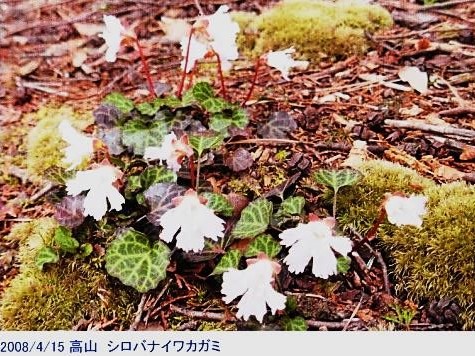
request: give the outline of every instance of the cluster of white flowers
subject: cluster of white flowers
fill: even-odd
[[[227,5],[222,5],[214,14],[207,16],[203,16],[196,21],[191,30],[194,32],[183,37],[180,42],[182,50],[183,59],[181,64],[181,68],[188,73],[192,71],[197,62],[210,54],[217,53],[220,59],[222,68],[224,71],[231,69],[232,65],[230,61],[238,59],[238,51],[236,42],[237,36],[240,30],[238,24],[232,19]]]

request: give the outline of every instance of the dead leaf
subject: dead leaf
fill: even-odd
[[[428,77],[427,73],[419,70],[419,68],[411,66],[409,66],[401,69],[398,73],[399,78],[404,81],[409,83],[412,88],[422,94],[427,93],[428,89]]]
[[[91,24],[77,23],[73,23],[74,28],[75,28],[78,33],[84,36],[91,37],[103,32],[105,28],[106,27],[102,24]]]
[[[191,29],[191,25],[187,21],[182,19],[178,19],[162,16],[159,23],[160,27],[164,34],[162,41],[166,43],[179,43],[183,37],[185,37],[190,29]]]
[[[413,104],[411,108],[401,108],[399,111],[400,114],[405,116],[409,116],[413,117],[418,115],[424,111],[424,110],[417,106],[418,105]]]
[[[17,69],[17,73],[21,76],[25,76],[35,71],[39,66],[41,62],[41,60],[33,60],[21,66]]]
[[[344,166],[349,167],[354,169],[358,169],[364,162],[368,160],[367,142],[359,140],[354,140],[352,147],[346,160],[341,164]]]
[[[466,161],[475,159],[475,147],[470,145],[464,145],[460,156],[460,160],[464,160]]]
[[[77,68],[82,66],[85,61],[87,58],[87,51],[84,49],[79,49],[81,50],[73,51],[72,54],[72,62],[73,66]]]
[[[251,154],[245,148],[239,148],[229,156],[227,158],[225,161],[225,165],[231,169],[235,172],[239,172],[247,169],[251,167],[254,161]]]

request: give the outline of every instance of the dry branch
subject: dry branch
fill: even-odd
[[[440,126],[413,121],[397,120],[386,119],[384,122],[386,126],[407,129],[411,129],[432,132],[438,133],[444,135],[450,135],[461,136],[475,141],[475,132],[474,130],[454,128],[452,127]]]

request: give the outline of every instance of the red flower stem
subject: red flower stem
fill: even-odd
[[[149,67],[144,54],[143,49],[137,37],[135,37],[135,42],[137,46],[142,64],[142,68],[146,78],[149,92],[151,93],[149,94],[155,98],[157,97],[157,96],[155,91],[151,74]]]
[[[221,84],[221,94],[224,99],[227,99],[227,95],[225,86],[224,77],[222,69],[221,60],[219,54],[215,51],[213,51],[213,52],[216,57],[217,61],[217,65],[218,73]]]
[[[378,217],[374,221],[372,226],[368,231],[362,240],[357,243],[353,248],[353,250],[355,250],[359,247],[366,243],[368,243],[373,240],[376,236],[377,231],[380,226],[383,222],[387,215],[385,210],[384,205],[381,205]]]
[[[188,80],[187,89],[190,89],[192,87],[195,73],[195,69],[193,69],[188,75]]]
[[[188,167],[190,172],[191,186],[191,187],[195,187],[196,185],[196,176],[195,172],[196,170],[194,162],[194,156],[190,156],[188,160],[189,162]]]
[[[187,73],[188,64],[189,60],[189,55],[190,51],[191,41],[194,30],[194,28],[191,28],[188,40],[185,58],[185,63],[181,80],[177,93],[177,98],[181,98],[184,86]]]
[[[243,107],[250,99],[254,90],[255,86],[257,82],[259,69],[262,61],[261,57],[258,57],[257,61],[256,62],[254,70],[254,74],[250,89],[245,99],[241,105]]]

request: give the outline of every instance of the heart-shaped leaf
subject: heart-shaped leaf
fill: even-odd
[[[72,196],[66,196],[60,203],[56,205],[55,218],[61,225],[71,228],[77,227],[83,223],[85,219],[83,214],[84,208],[83,206],[85,197],[80,195],[74,197]]]
[[[224,111],[215,113],[210,119],[209,125],[210,129],[219,132],[225,131],[232,126],[234,126],[242,129],[246,127],[249,121],[248,113],[243,109],[239,107],[231,106]]]
[[[176,173],[162,166],[156,167],[149,167],[144,170],[140,175],[140,181],[142,188],[147,189],[152,185],[156,183],[176,182],[177,178]]]
[[[351,264],[351,260],[349,257],[343,256],[341,256],[337,258],[337,272],[340,273],[344,274],[348,272],[350,268]]]
[[[73,238],[71,230],[65,227],[61,226],[55,230],[54,240],[55,242],[62,251],[69,253],[75,253],[79,247],[79,242],[74,238]]]
[[[122,139],[123,143],[130,149],[132,150],[134,154],[143,155],[146,147],[156,146],[160,146],[164,137],[167,133],[167,126],[165,122],[161,121],[155,121],[149,124],[140,119],[136,119],[129,121],[123,126]]]
[[[117,124],[121,113],[119,109],[115,105],[109,104],[102,104],[92,112],[95,120],[96,125],[101,128],[108,129],[115,127]]]
[[[265,232],[270,222],[273,206],[271,202],[264,199],[258,199],[250,204],[241,212],[241,216],[232,233],[235,238],[251,238]]]
[[[279,209],[276,214],[278,216],[284,216],[301,215],[305,204],[305,200],[304,198],[300,196],[295,196],[297,197],[290,197],[284,200],[280,206]]]
[[[159,282],[165,278],[166,274],[166,269],[170,261],[170,249],[162,241],[157,241],[151,244],[147,236],[133,229],[129,229],[120,235],[111,243],[106,252],[105,259],[106,263],[105,267],[109,275],[117,278],[124,284],[134,288],[141,293],[145,293],[150,290],[156,288]]]
[[[247,150],[243,148],[239,148],[227,157],[224,164],[235,172],[239,172],[245,170],[249,168],[253,165],[254,161],[251,154]]]
[[[297,124],[293,118],[286,112],[280,112],[274,113],[268,122],[258,129],[258,133],[262,138],[283,139],[288,138],[287,134],[297,129]]]
[[[308,330],[308,325],[305,319],[301,317],[297,317],[291,318],[287,317],[282,320],[282,326],[284,331],[304,331]]]
[[[112,104],[113,105],[123,113],[128,113],[134,109],[134,105],[133,101],[127,98],[122,94],[117,92],[113,92],[106,96],[104,100],[104,103]]]
[[[181,196],[185,193],[186,189],[183,187],[175,183],[158,183],[149,187],[144,193],[145,200],[151,210],[147,215],[147,219],[156,226],[160,226],[160,219],[163,214],[168,210],[174,207],[173,199]]]
[[[237,269],[241,256],[242,258],[242,253],[238,250],[229,250],[223,256],[211,274],[212,275],[218,275],[223,273],[227,271],[231,268],[233,268]]]
[[[351,170],[347,169],[336,171],[338,170],[326,170],[322,169],[315,173],[314,178],[316,182],[324,185],[331,188],[336,192],[342,187],[346,186],[350,186],[354,184],[359,180],[360,176],[358,172]]]
[[[118,127],[114,127],[112,128],[99,128],[97,134],[98,138],[106,145],[110,154],[115,155],[119,155],[126,150],[122,143],[122,130]]]
[[[274,239],[273,239],[271,235],[265,234],[259,236],[252,240],[247,249],[245,253],[245,257],[252,257],[257,256],[259,252],[263,252],[270,258],[275,257],[281,250],[281,245]]]
[[[59,260],[59,256],[56,251],[49,247],[43,246],[38,252],[35,263],[37,267],[42,271],[45,264],[53,263],[57,263]]]
[[[207,200],[206,206],[213,210],[216,214],[220,214],[224,216],[232,216],[234,210],[233,206],[227,198],[222,194],[206,192],[201,195]]]
[[[223,136],[215,133],[207,132],[191,135],[189,137],[189,143],[192,148],[196,151],[200,158],[204,150],[217,148],[222,144],[223,140]]]

